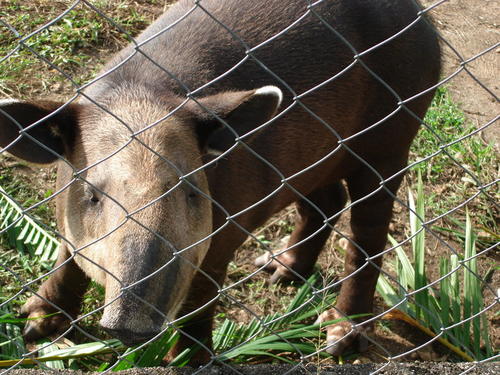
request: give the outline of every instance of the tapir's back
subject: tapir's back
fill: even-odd
[[[197,6],[194,1],[181,0],[138,38],[139,52],[134,53],[134,45],[127,48],[106,66],[106,70],[128,60],[87,93],[95,95],[124,83],[146,86],[158,94],[173,93],[183,97],[194,90],[197,97],[228,90],[248,90],[275,84],[285,93],[281,109],[293,106],[287,113],[248,142],[259,157],[240,148],[220,161],[216,170],[207,170],[209,177],[217,181],[213,194],[225,196],[225,192],[217,193],[216,188],[223,186],[234,186],[234,181],[253,181],[253,184],[237,184],[239,197],[252,195],[252,202],[269,194],[279,184],[280,178],[277,169],[284,177],[296,174],[331,154],[321,166],[320,176],[305,173],[294,180],[295,186],[305,193],[323,181],[342,178],[351,170],[355,170],[358,159],[342,148],[333,153],[340,141],[378,122],[398,108],[398,103],[431,87],[437,82],[440,70],[439,45],[431,25],[425,18],[418,15],[420,10],[413,0],[327,0],[312,6],[306,0],[201,0]],[[419,124],[401,108],[400,114],[368,134],[349,143],[350,148],[366,159],[379,157],[381,150],[388,153],[388,158],[399,158],[406,153]],[[431,93],[405,105],[418,116],[422,117],[430,101]],[[281,199],[271,210],[278,209],[294,198],[291,194],[289,199]],[[242,209],[249,203],[241,197],[237,202]],[[216,142],[229,136],[220,134]],[[275,168],[268,166],[263,160],[270,162]]]
[[[105,80],[117,82],[135,80],[162,90],[168,89],[184,96],[187,90],[194,90],[235,68],[232,72],[210,86],[199,94],[222,89],[251,89],[266,84],[275,84],[292,90],[299,94],[332,77],[355,62],[354,70],[362,65],[354,60],[354,56],[394,36],[417,19],[418,9],[413,0],[327,0],[308,8],[309,2],[304,0],[202,0],[197,7],[194,1],[182,0],[176,4],[138,38],[140,52]],[[381,47],[389,53],[369,53],[361,57],[371,68],[384,74],[384,67],[388,67],[394,82],[404,88],[418,85],[409,81],[420,77],[423,70],[434,76],[439,69],[439,49],[433,32],[426,20],[422,19],[389,44],[390,49]],[[108,65],[108,69],[134,53],[132,46],[124,51]]]

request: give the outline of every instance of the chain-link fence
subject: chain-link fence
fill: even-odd
[[[316,365],[424,360],[471,362],[464,373],[498,357],[498,212],[497,103],[495,73],[498,69],[498,34],[491,17],[499,7],[497,1],[388,1],[228,0],[138,1],[86,0],[57,2],[1,0],[1,13],[0,106],[0,198],[1,268],[0,365],[6,372],[27,366],[107,371],[164,364],[209,366],[215,364],[240,374],[236,364],[276,361]],[[166,13],[137,37],[131,37],[166,9]],[[18,159],[47,166],[43,169],[24,164]],[[126,40],[131,43],[110,59]]]

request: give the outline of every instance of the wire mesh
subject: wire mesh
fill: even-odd
[[[90,369],[107,372],[134,367],[195,364],[200,372],[215,363],[239,374],[238,363],[280,360],[294,363],[289,372],[303,365],[369,361],[386,365],[403,360],[465,360],[471,363],[462,373],[473,371],[480,363],[497,360],[498,269],[498,163],[495,140],[497,98],[489,69],[494,69],[499,42],[483,41],[464,53],[446,27],[447,13],[461,8],[461,1],[388,1],[383,3],[356,1],[245,1],[183,0],[172,6],[173,1],[34,1],[33,7],[13,0],[2,0],[0,62],[0,115],[0,228],[2,256],[0,262],[0,346],[2,374],[24,367]],[[465,81],[480,105],[488,101],[490,106],[463,113],[449,98]],[[57,164],[57,178],[41,178],[41,170],[19,164],[10,154],[41,164]],[[167,12],[141,34],[135,35],[151,21],[138,12],[144,11],[152,18]],[[33,180],[32,190],[45,190],[34,199],[22,191]],[[494,137],[490,146],[478,136]],[[110,59],[126,40],[130,44]]]

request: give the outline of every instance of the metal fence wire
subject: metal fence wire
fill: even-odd
[[[465,373],[477,369],[481,363],[498,359],[498,263],[497,200],[498,168],[493,128],[497,120],[495,84],[485,80],[477,68],[484,61],[498,61],[498,42],[465,54],[442,26],[443,17],[461,1],[315,1],[183,0],[179,2],[83,0],[53,3],[58,15],[37,25],[35,12],[17,1],[1,0],[0,89],[4,100],[0,101],[0,232],[2,236],[0,292],[0,361],[4,374],[23,367],[92,369],[104,372],[169,363],[200,365],[198,372],[214,364],[241,374],[237,364],[284,360],[299,365],[376,362],[383,368],[392,362],[419,360],[471,361]],[[134,38],[114,12],[123,8],[146,23],[136,12],[150,7],[167,9],[165,15]],[[88,57],[74,66],[49,50],[64,24]],[[49,177],[38,199],[27,196],[13,181],[36,181],[44,169],[24,167],[13,156],[49,167],[57,162],[57,184]],[[483,117],[465,116],[449,97],[465,81],[471,98],[486,97],[490,107],[477,109]],[[93,47],[98,30],[112,30],[106,37],[127,39],[131,43],[97,72],[104,46]],[[49,90],[25,92],[26,81],[38,81],[45,70],[69,88],[57,96]],[[30,76],[24,82],[8,81],[20,71]],[[57,227],[49,222],[57,200]],[[484,2],[487,12],[494,13],[495,2]],[[490,146],[478,136],[493,134]],[[40,15],[49,3],[39,0]],[[65,101],[37,100],[48,96]],[[28,58],[36,65],[18,64]]]

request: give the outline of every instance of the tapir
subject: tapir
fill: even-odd
[[[410,145],[422,122],[440,78],[440,43],[429,19],[414,0],[337,0],[312,2],[304,0],[180,0],[106,64],[94,80],[78,90],[77,99],[70,102],[3,100],[0,105],[0,147],[14,156],[38,164],[58,163],[56,192],[58,233],[62,244],[54,271],[22,308],[22,314],[31,318],[61,311],[44,319],[30,320],[23,333],[28,341],[70,330],[78,316],[83,295],[91,279],[105,286],[105,301],[100,326],[128,346],[157,337],[165,323],[191,315],[171,356],[196,343],[203,346],[192,361],[205,362],[212,356],[211,337],[216,300],[223,285],[227,266],[239,246],[274,214],[294,203],[297,212],[295,227],[286,246],[256,257],[256,268],[272,272],[271,281],[303,280],[311,271],[336,222],[349,200],[350,232],[337,303],[319,316],[319,322],[348,317],[327,327],[326,351],[336,355],[366,335],[370,325],[363,323],[372,311],[376,282],[381,268],[393,203],[406,168]]]

